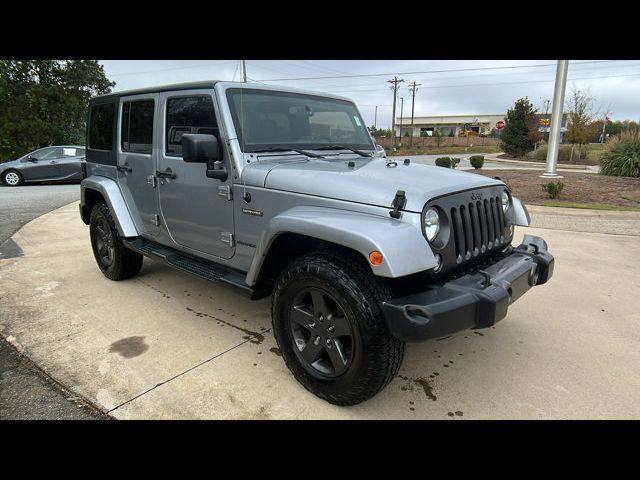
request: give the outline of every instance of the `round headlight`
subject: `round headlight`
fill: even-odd
[[[507,192],[508,191],[503,191],[501,196],[501,200],[503,212],[505,212],[508,208],[510,205],[510,197]]]
[[[440,220],[439,215],[437,209],[431,207],[425,212],[424,219],[424,228],[426,236],[429,242],[433,241],[433,240],[437,235],[439,231],[440,225]]]

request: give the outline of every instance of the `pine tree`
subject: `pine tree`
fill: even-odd
[[[501,134],[502,148],[507,154],[518,157],[523,156],[528,152],[534,150],[534,142],[532,138],[532,129],[535,129],[535,115],[536,111],[531,102],[526,97],[516,101],[513,109],[508,109],[505,121],[505,126]]]

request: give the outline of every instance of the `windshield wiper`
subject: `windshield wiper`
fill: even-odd
[[[286,152],[291,151],[299,153],[305,155],[309,157],[318,158],[325,158],[324,156],[302,150],[290,148],[280,148],[270,147],[265,149],[255,150],[249,153],[277,152]]]
[[[366,157],[371,157],[372,155],[368,153],[365,153],[355,149],[346,146],[338,145],[329,145],[329,146],[314,148],[314,150],[348,150],[353,152],[361,156]]]

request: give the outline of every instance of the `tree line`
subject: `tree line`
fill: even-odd
[[[0,65],[0,162],[13,159],[40,147],[58,144],[77,144],[84,145],[88,101],[92,96],[109,93],[116,84],[107,78],[103,68],[96,60],[1,60]]]

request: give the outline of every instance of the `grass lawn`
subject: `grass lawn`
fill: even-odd
[[[542,185],[550,181],[539,177],[542,172],[526,170],[484,170],[468,170],[471,172],[491,177],[498,176],[509,186],[514,195],[522,199],[526,204],[548,206],[574,208],[590,208],[604,210],[613,210],[640,211],[640,178],[620,177],[612,177],[595,174],[566,172],[562,172],[563,178],[559,180],[565,185],[559,199],[550,199],[542,189]]]

